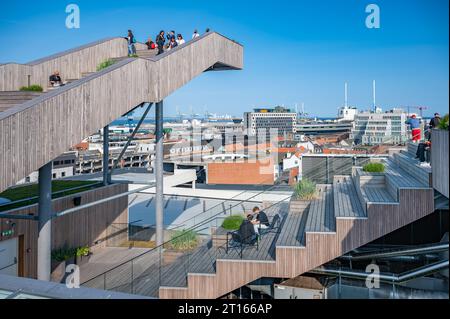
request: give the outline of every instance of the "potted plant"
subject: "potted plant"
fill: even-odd
[[[309,205],[311,201],[317,198],[317,191],[316,184],[312,181],[306,178],[304,178],[294,185],[293,189],[294,191],[294,195],[291,200],[290,205],[290,211],[301,211],[305,209]]]
[[[59,282],[63,279],[65,274],[65,270],[67,265],[75,263],[75,255],[76,251],[72,248],[69,248],[65,246],[61,248],[56,249],[51,252],[51,269],[52,267],[51,280],[54,281]]]
[[[171,236],[171,240],[165,245],[164,256],[163,254],[164,265],[172,262],[179,257],[185,253],[193,250],[197,247],[199,243],[198,234],[193,230],[182,230],[173,232]]]
[[[87,246],[81,246],[83,247],[78,247],[76,250],[76,263],[79,267],[80,266],[88,262],[92,254],[89,247]]]
[[[212,241],[213,247],[220,247],[226,244],[227,236],[227,232],[232,231],[238,230],[244,220],[244,216],[242,215],[233,215],[226,217],[223,221],[221,226],[212,230]]]

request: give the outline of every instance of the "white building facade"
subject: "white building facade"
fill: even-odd
[[[354,142],[356,144],[367,145],[390,144],[405,144],[408,138],[408,128],[405,122],[407,119],[407,113],[400,109],[394,109],[387,112],[383,112],[379,109],[375,112],[361,112],[356,115],[350,137]]]

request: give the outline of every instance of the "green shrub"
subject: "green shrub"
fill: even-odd
[[[377,163],[373,162],[375,163],[369,163],[365,165],[364,164],[363,171],[367,172],[376,173],[380,173],[384,172],[385,168],[384,164],[382,163]]]
[[[62,248],[56,249],[51,252],[51,256],[52,260],[59,262],[65,261],[76,256],[76,254],[77,250],[73,248],[63,247]]]
[[[180,230],[182,231],[177,231],[172,234],[170,244],[169,242],[169,247],[175,250],[189,250],[193,249],[198,246],[198,241],[197,234],[195,231],[191,230]]]
[[[129,56],[129,57],[136,58],[140,57],[136,54],[132,54],[130,55]]]
[[[20,88],[20,91],[24,91],[39,92],[43,92],[43,88],[39,85],[31,85],[29,86],[24,86]]]
[[[80,247],[76,249],[76,256],[79,257],[84,256],[88,256],[90,252],[90,250],[88,246],[82,246],[84,247]]]
[[[439,125],[438,126],[439,129],[444,130],[448,130],[449,128],[449,114],[446,114],[440,121]]]
[[[222,228],[223,228],[230,231],[238,230],[244,220],[244,216],[240,215],[233,215],[226,218],[225,218],[222,224]]]
[[[115,62],[113,60],[107,59],[109,60],[106,60],[100,63],[97,67],[97,71],[100,71],[114,64]]]
[[[303,179],[295,185],[294,189],[294,193],[297,199],[304,200],[311,200],[315,198],[316,196],[316,184],[311,181],[307,179]]]

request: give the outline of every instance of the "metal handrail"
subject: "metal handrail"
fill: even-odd
[[[155,250],[164,248],[167,244],[185,235],[183,234],[180,235],[175,237],[155,247],[150,250],[136,256],[131,259],[121,263],[110,269],[101,274],[98,275],[82,283],[83,284],[93,281],[102,276],[105,276],[105,274],[110,272],[120,267],[141,257],[150,253],[153,253]],[[189,229],[184,230],[186,231],[190,231],[197,227],[202,226],[206,223],[208,223],[213,219],[214,219],[218,216],[223,214],[223,210],[221,212],[213,216],[208,219],[203,221],[195,226]],[[268,209],[281,203],[286,201],[287,200],[293,196],[291,195],[289,196],[288,196],[282,200],[275,203],[266,208],[267,209]],[[239,204],[246,201],[247,200],[243,200],[238,203]],[[265,191],[262,192],[258,194],[261,194],[265,192]]]
[[[397,283],[401,283],[418,277],[427,275],[449,267],[449,260],[447,259],[442,261],[420,267],[403,273],[397,274],[387,274],[383,273],[377,274],[372,274],[372,276],[377,277],[380,281],[385,282],[392,284],[393,282]],[[361,271],[349,270],[345,270],[333,268],[318,268],[308,272],[321,275],[328,275],[344,277],[357,279],[366,280],[370,273],[365,272]]]

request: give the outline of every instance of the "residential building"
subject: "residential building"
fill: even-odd
[[[256,135],[259,130],[266,130],[266,137],[269,138],[271,129],[276,129],[279,135],[292,135],[296,132],[297,120],[297,113],[283,107],[276,107],[272,109],[268,108],[260,109],[256,109],[252,112],[244,112],[244,129],[246,129],[249,135]]]
[[[75,165],[77,157],[77,152],[66,152],[61,155],[53,160],[52,179],[56,179],[68,177],[73,176],[75,172]],[[34,171],[23,179],[18,182],[17,184],[33,183],[38,182],[39,175],[38,171]]]
[[[392,109],[391,111],[383,112],[378,108],[375,112],[369,111],[358,113],[355,117],[353,128],[350,137],[356,145],[360,144],[365,145],[390,144],[404,144],[408,137],[408,129],[405,123],[408,114],[401,109]]]

